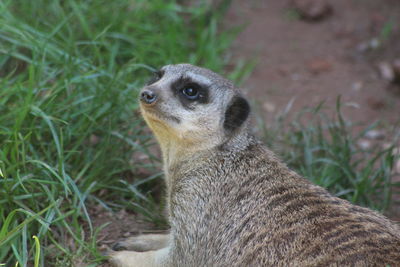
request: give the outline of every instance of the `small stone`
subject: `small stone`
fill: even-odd
[[[380,76],[385,80],[390,81],[388,82],[393,82],[395,78],[395,75],[394,70],[391,64],[387,62],[382,62],[378,64],[378,68]]]
[[[314,74],[318,74],[323,72],[327,72],[331,70],[332,69],[332,65],[328,60],[324,59],[315,59],[311,61],[310,61],[308,65],[308,68],[310,72]]]
[[[294,8],[298,11],[301,17],[306,20],[312,21],[316,21],[321,20],[327,17],[333,13],[333,9],[331,5],[325,0],[293,0],[293,4]]]
[[[270,102],[264,102],[263,105],[263,109],[268,112],[273,112],[277,109],[276,108],[275,104],[274,104]]]
[[[368,140],[362,139],[358,141],[357,144],[362,150],[367,150],[371,148],[371,142]]]
[[[381,140],[385,138],[385,133],[383,131],[377,130],[370,130],[366,132],[365,135],[366,138],[374,140]]]
[[[359,81],[358,81],[354,83],[353,82],[352,89],[355,91],[360,91],[363,87],[363,82]]]
[[[345,105],[346,107],[357,108],[355,109],[360,109],[360,104],[359,104],[356,102],[346,102]]]
[[[381,44],[379,40],[380,39],[374,38],[369,41],[369,46],[371,49],[375,49],[379,48],[380,44]]]
[[[363,42],[358,45],[356,49],[360,52],[362,53],[379,48],[381,45],[380,39],[374,38],[373,39],[366,41]]]
[[[400,157],[400,147],[395,148],[393,149],[392,154],[397,157]]]

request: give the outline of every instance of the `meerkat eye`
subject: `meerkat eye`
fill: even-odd
[[[200,95],[198,89],[195,87],[197,86],[189,85],[182,89],[182,93],[186,98],[190,100],[194,100],[198,99]]]
[[[173,94],[178,96],[178,98],[184,107],[186,107],[190,109],[194,108],[193,104],[207,104],[209,99],[209,92],[208,94],[209,89],[207,85],[202,84],[195,81],[189,77],[183,76],[173,82],[170,88],[173,92]]]
[[[147,83],[147,85],[150,85],[156,82],[162,78],[164,74],[164,71],[160,70],[159,70],[155,72],[154,73],[152,77]]]

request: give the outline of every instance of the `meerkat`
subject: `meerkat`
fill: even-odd
[[[116,244],[110,254],[110,261],[116,266],[122,267],[139,266],[349,266],[400,266],[400,227],[375,211],[354,205],[345,200],[333,196],[321,187],[313,184],[290,169],[252,135],[248,125],[250,110],[248,102],[233,84],[212,71],[187,64],[165,65],[158,73],[157,78],[142,89],[140,96],[140,104],[143,117],[153,132],[161,148],[165,176],[170,234],[145,235],[131,238]]]

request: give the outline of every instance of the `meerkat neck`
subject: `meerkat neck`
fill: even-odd
[[[170,192],[170,189],[175,182],[173,172],[178,169],[179,169],[180,163],[188,158],[190,158],[194,155],[198,155],[200,151],[196,150],[196,146],[183,142],[181,140],[171,139],[169,140],[163,140],[166,142],[159,142],[162,153],[163,163],[163,169],[167,188],[167,192]]]
[[[175,165],[184,160],[189,156],[207,150],[212,149],[213,145],[206,142],[203,142],[199,147],[199,143],[195,144],[188,141],[184,141],[180,139],[170,139],[163,142],[159,142],[163,157],[164,167],[168,169]]]
[[[247,128],[244,128],[243,130],[236,134],[232,136],[219,147],[220,149],[229,151],[233,152],[238,151],[245,149],[248,145],[256,140],[252,134],[251,134]]]
[[[164,168],[170,168],[170,167],[178,162],[186,156],[184,155],[190,154],[191,151],[190,146],[186,146],[183,144],[178,141],[180,140],[167,140],[169,141],[160,143],[160,148],[161,148],[164,165]]]
[[[246,128],[241,131],[231,136],[227,139],[223,141],[211,140],[204,140],[201,142],[197,141],[191,142],[180,139],[170,138],[166,140],[159,142],[162,151],[164,164],[164,168],[168,169],[182,161],[187,159],[187,157],[192,155],[201,154],[208,151],[219,150],[232,151],[230,152],[239,151],[245,149],[249,144],[255,140],[255,139],[249,132]]]

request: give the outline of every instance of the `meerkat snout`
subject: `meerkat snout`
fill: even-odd
[[[141,92],[140,97],[140,99],[143,103],[148,104],[154,104],[157,99],[157,97],[156,93],[151,90],[147,89],[145,89]]]

